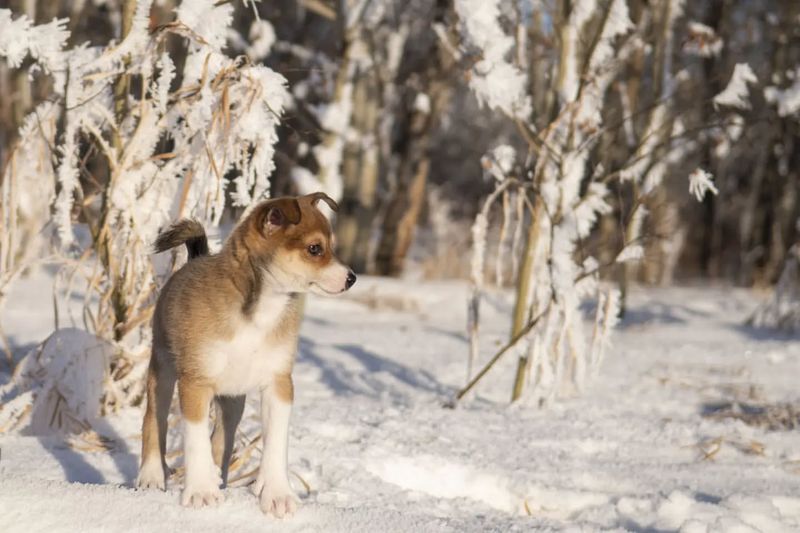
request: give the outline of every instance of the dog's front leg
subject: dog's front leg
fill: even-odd
[[[185,473],[184,488],[181,498],[181,503],[185,506],[201,507],[207,505],[214,505],[223,501],[223,496],[219,488],[221,480],[213,460],[208,426],[210,402],[213,397],[213,391],[210,387],[196,385],[179,381],[179,396],[184,422],[184,451]]]
[[[279,518],[293,514],[297,506],[297,499],[289,484],[288,475],[288,442],[289,424],[293,398],[293,384],[290,374],[282,374],[275,377],[272,383],[261,390],[262,432],[263,452],[258,477],[253,486],[253,492],[260,497],[261,510],[266,514],[272,513]]]

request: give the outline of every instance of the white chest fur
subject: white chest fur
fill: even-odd
[[[287,294],[266,292],[261,295],[249,318],[240,318],[235,324],[233,337],[225,341],[216,341],[208,347],[208,356],[205,374],[214,382],[217,394],[232,395],[243,394],[249,391],[266,386],[273,380],[275,375],[291,371],[296,345],[293,335],[275,335],[276,331],[282,326],[291,297]]]

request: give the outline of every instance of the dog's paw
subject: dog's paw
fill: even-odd
[[[181,499],[181,504],[186,507],[191,507],[198,508],[206,506],[216,506],[224,501],[224,497],[221,491],[218,487],[212,485],[204,488],[191,488],[187,486],[182,492]]]
[[[214,469],[209,469],[209,475],[203,478],[191,477],[187,477],[181,497],[181,504],[187,507],[196,507],[213,506],[221,503],[225,500],[220,488],[221,480]]]
[[[260,498],[260,507],[265,514],[272,514],[277,518],[291,517],[297,509],[298,502],[297,498],[291,489],[287,488],[280,490],[273,490],[268,487],[262,491]]]
[[[142,489],[156,489],[165,490],[166,486],[165,475],[163,468],[160,462],[157,463],[152,461],[142,464],[136,481],[136,487]]]
[[[259,497],[261,510],[267,515],[271,514],[278,518],[290,517],[294,514],[298,506],[298,500],[296,496],[289,485],[288,481],[274,482],[259,475],[256,481],[251,487],[252,492]]]

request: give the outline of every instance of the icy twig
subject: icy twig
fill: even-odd
[[[516,335],[493,356],[485,365],[470,381],[466,386],[459,390],[455,397],[445,404],[445,407],[454,408],[459,401],[477,384],[506,353],[516,346],[518,342],[524,338],[539,322],[543,316],[545,316],[550,309],[550,304],[548,304],[543,311],[525,325],[520,332]]]

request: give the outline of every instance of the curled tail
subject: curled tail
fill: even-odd
[[[189,219],[181,219],[163,231],[159,233],[154,245],[155,252],[159,253],[184,244],[187,246],[189,260],[209,253],[207,237],[204,228],[198,221]]]

